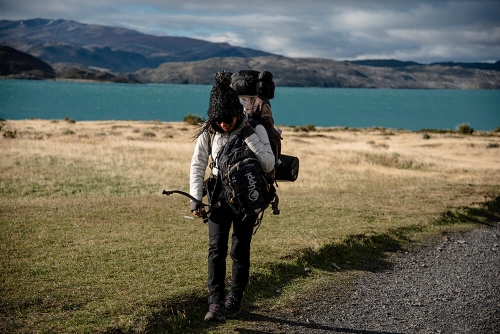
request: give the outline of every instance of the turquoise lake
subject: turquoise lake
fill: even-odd
[[[369,89],[307,88],[276,87],[275,97],[271,102],[276,125],[302,125],[313,124],[317,126],[378,127],[413,130],[430,129],[454,129],[460,124],[465,123],[477,130],[492,130],[500,127],[500,90],[415,90]],[[211,86],[197,85],[129,84],[10,80],[0,80],[0,118],[13,120],[26,119],[63,119],[67,116],[77,121],[92,120],[147,120],[180,121],[188,114],[206,117]]]

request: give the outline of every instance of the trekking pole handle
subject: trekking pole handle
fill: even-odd
[[[204,207],[209,205],[203,203],[202,201],[198,200],[192,196],[190,194],[183,191],[178,190],[174,190],[166,191],[168,190],[163,190],[162,194],[165,195],[170,195],[174,193],[177,193],[185,196],[189,198],[193,201],[202,206],[201,213],[201,218],[203,219],[203,223],[207,223],[208,222],[208,218],[207,213]]]
[[[202,207],[201,212],[203,223],[206,223],[204,224],[208,223],[208,218],[206,210],[205,211],[204,207]]]
[[[177,193],[185,196],[189,198],[193,201],[199,204],[204,206],[208,206],[207,204],[201,203],[203,202],[195,198],[191,195],[190,194],[183,191],[177,190],[172,190],[166,191],[168,190],[163,190],[162,194],[166,195],[170,195],[174,193]]]

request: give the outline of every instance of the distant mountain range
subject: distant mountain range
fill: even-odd
[[[83,24],[73,21],[61,20],[33,19],[20,21],[0,21],[0,44],[7,45],[19,50],[33,55],[49,63],[67,62],[102,68],[115,72],[131,72],[144,68],[154,68],[165,62],[175,62],[194,61],[218,57],[255,57],[272,55],[265,52],[244,48],[232,46],[226,43],[213,43],[195,39],[182,37],[153,36],[122,28]]]
[[[212,84],[214,74],[220,69],[234,72],[243,69],[267,70],[273,72],[276,86],[327,87],[391,88],[442,88],[465,89],[500,89],[500,60],[495,63],[457,63],[451,62],[430,64],[393,60],[338,61],[318,58],[289,58],[251,49],[232,46],[226,43],[215,43],[184,37],[153,36],[122,28],[86,24],[65,20],[32,19],[20,21],[0,21],[0,45],[8,46],[40,59],[54,69],[57,77],[125,82],[151,82],[193,84]],[[12,65],[14,51],[3,49],[4,54],[11,53],[9,57],[0,58],[2,68],[20,68]]]
[[[391,60],[371,60],[349,61],[350,63],[360,65],[378,67],[384,67],[399,68],[413,66],[425,66],[425,64],[420,64],[416,62],[408,61],[401,61],[395,60],[389,59]],[[476,62],[472,63],[454,62],[437,62],[426,65],[437,65],[447,67],[459,67],[473,69],[489,70],[500,71],[500,61],[493,63],[480,63]]]

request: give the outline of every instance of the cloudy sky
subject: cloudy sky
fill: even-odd
[[[252,48],[291,57],[319,57],[340,60],[375,59],[388,59],[411,60],[424,63],[440,61],[462,61],[467,62],[500,60],[500,0],[492,1],[435,0],[431,1],[407,0],[375,0],[371,1],[341,0],[337,1],[319,0],[249,0],[243,1],[195,0],[145,0],[141,1],[95,0],[0,0],[0,20],[15,20],[35,18],[68,19],[84,23],[124,27],[149,34],[191,37],[216,42],[226,42],[233,45]]]

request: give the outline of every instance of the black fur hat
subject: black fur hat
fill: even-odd
[[[240,100],[236,91],[230,87],[231,83],[231,74],[222,70],[215,75],[215,82],[210,94],[209,108],[207,114],[210,119],[214,120],[229,116],[237,117],[240,119],[243,115],[243,106],[240,102]]]

